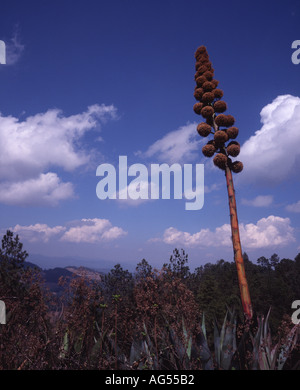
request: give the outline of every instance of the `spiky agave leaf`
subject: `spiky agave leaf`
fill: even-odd
[[[229,321],[225,326],[223,340],[222,344],[221,367],[224,369],[229,369],[232,361],[233,356],[235,353],[237,349],[236,340],[236,316],[234,312],[229,312]]]
[[[219,368],[226,370],[230,368],[233,356],[235,353],[237,348],[236,343],[236,314],[227,309],[221,330],[219,330],[216,319],[214,321],[214,336],[215,356],[216,362]]]
[[[184,321],[184,318],[182,318],[183,333],[185,341],[186,347],[186,353],[188,357],[189,360],[191,360],[191,356],[192,342],[192,336],[189,336],[189,335],[186,329]]]
[[[259,368],[261,370],[274,370],[276,365],[278,345],[272,348],[272,344],[271,335],[269,327],[269,319],[271,308],[270,308],[265,319],[262,315],[262,317],[258,319],[258,328],[255,336],[251,335],[250,334],[253,346],[253,363],[252,368],[255,370]]]
[[[201,328],[201,332],[198,333],[196,337],[195,342],[192,347],[192,353],[193,357],[198,358],[200,358],[201,363],[204,370],[213,370],[214,368],[213,362],[213,358],[210,350],[208,346],[206,330],[205,321],[205,315],[203,312],[202,317]]]
[[[296,324],[291,330],[286,337],[285,343],[284,344],[280,349],[280,351],[278,357],[278,364],[277,368],[278,370],[282,370],[285,363],[290,353],[294,349],[297,344],[298,339],[300,332],[300,325]]]
[[[118,363],[121,367],[126,365],[127,361],[127,359],[125,355],[117,344],[115,343],[114,330],[111,330],[107,335],[107,340],[109,344],[109,346],[111,350],[111,354],[115,356],[113,357],[117,357],[117,359]]]
[[[66,331],[64,335],[62,347],[62,349],[59,355],[59,358],[63,359],[65,358],[67,353],[69,349],[69,338],[68,331]]]
[[[169,330],[169,337],[172,347],[173,353],[170,354],[170,359],[173,363],[175,367],[175,369],[191,369],[190,361],[187,355],[187,351],[186,347],[180,339],[180,338],[172,327],[170,327]]]
[[[74,349],[77,354],[81,354],[80,353],[82,350],[84,338],[84,335],[82,334],[80,334],[76,339],[74,343]]]
[[[286,337],[285,343],[281,347],[278,342],[273,348],[271,334],[269,324],[269,319],[271,308],[270,308],[265,319],[263,317],[258,320],[259,324],[257,332],[254,338],[252,335],[251,337],[253,345],[253,369],[268,370],[282,370],[285,363],[290,353],[296,345],[298,336],[299,329],[298,325],[294,326]]]
[[[201,329],[203,333],[205,340],[207,340],[206,328],[205,321],[205,314],[203,311],[202,318]]]
[[[132,343],[130,352],[129,363],[132,366],[135,362],[139,362],[143,356],[142,357],[143,344],[143,340],[134,338]]]
[[[151,360],[153,369],[157,370],[158,368],[159,370],[159,364],[160,364],[158,360],[159,358],[160,357],[156,356],[156,351],[154,350],[154,346],[152,342],[148,331],[145,323],[143,323],[143,326],[145,334],[146,339],[146,343],[144,346],[144,350],[147,351],[152,351],[151,354]]]

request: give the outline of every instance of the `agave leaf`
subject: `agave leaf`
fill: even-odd
[[[145,354],[147,357],[148,362],[152,364],[150,365],[153,365],[152,359],[151,352],[146,341],[142,341],[142,350]]]
[[[216,362],[218,366],[220,366],[221,358],[221,349],[220,334],[216,319],[214,319],[214,338],[215,356]]]
[[[262,318],[258,317],[257,322],[258,320],[258,328],[256,333],[254,337],[250,332],[250,337],[252,342],[253,348],[253,353],[252,351],[253,356],[252,367],[253,370],[257,370],[260,366],[260,352],[262,335],[263,327],[263,316]]]
[[[258,328],[255,337],[251,337],[253,345],[253,369],[268,370],[270,366],[266,352],[267,351],[266,346],[266,339],[265,335],[267,334],[267,329],[266,322],[268,321],[265,321],[263,316],[260,318],[258,318]],[[266,320],[267,319],[270,311],[270,309],[268,313]]]
[[[221,366],[224,370],[228,370],[230,367],[232,360],[233,356],[235,353],[237,348],[236,343],[236,318],[234,313],[230,313],[230,315],[229,324],[226,325],[224,329],[223,343],[221,353]]]
[[[270,308],[265,319],[263,317],[258,320],[258,329],[255,338],[251,337],[253,345],[253,369],[259,368],[262,370],[275,370],[276,366],[278,350],[278,345],[272,348],[272,341],[270,329],[269,324],[269,319],[271,308]]]
[[[224,339],[226,330],[226,325],[227,321],[228,311],[227,311],[225,316],[224,319],[223,324],[221,329],[220,338],[220,350],[224,349],[223,348]]]
[[[192,337],[188,335],[188,333],[185,326],[184,319],[182,318],[183,333],[184,335],[186,346],[186,352],[189,360],[191,359],[191,355],[192,341]]]
[[[97,321],[95,321],[95,325],[97,330],[99,333],[100,335],[101,333],[101,331]]]
[[[182,367],[185,369],[189,369],[189,362],[187,358],[186,349],[174,330],[170,327],[169,330],[169,336],[174,352],[175,350],[174,359],[175,367],[177,367],[177,369],[182,369]]]
[[[204,370],[213,370],[213,360],[211,352],[208,346],[205,322],[205,316],[204,311],[202,316],[201,331],[203,331],[199,333],[196,338],[196,344],[194,348],[196,347]]]
[[[69,344],[68,331],[66,331],[64,335],[62,347],[62,351],[60,352],[59,357],[60,358],[64,359],[66,357],[66,353],[67,353],[69,348]]]
[[[235,353],[237,348],[236,343],[236,314],[227,309],[221,330],[220,332],[215,318],[214,323],[214,335],[215,353],[215,357],[218,367],[227,370],[229,369],[232,361],[233,356]]]
[[[266,318],[264,322],[264,337],[266,337],[269,331],[269,318],[271,310],[271,307],[270,307],[267,314]]]
[[[130,366],[136,361],[140,361],[139,368],[142,369],[144,363],[142,360],[146,359],[148,369],[159,369],[158,365],[157,358],[153,350],[153,345],[146,327],[145,323],[143,323],[144,333],[146,340],[136,339],[135,338],[131,346],[130,357]]]
[[[108,332],[108,329],[101,330],[96,320],[95,322],[96,328],[99,334],[99,336],[103,343],[104,343],[104,341]],[[111,336],[112,330],[109,334],[109,338]]]
[[[197,335],[195,344],[192,347],[192,355],[196,357],[197,358],[199,357],[202,364],[204,370],[212,370],[213,368],[213,360],[211,352],[209,349],[206,338],[202,332],[201,332]]]
[[[136,340],[134,339],[132,344],[131,346],[129,362],[131,366],[134,362],[141,360],[143,353],[143,346],[144,348],[143,341],[141,340]]]
[[[268,312],[265,320],[264,325],[263,340],[262,338],[263,345],[262,345],[266,352],[266,356],[269,364],[270,369],[272,365],[273,356],[272,358],[272,345],[271,334],[269,324],[269,319],[271,308],[270,308]]]
[[[268,361],[266,355],[266,353],[262,350],[260,348],[259,353],[259,364],[260,370],[269,370],[269,366]]]
[[[170,327],[169,332],[170,340],[173,346],[175,351],[176,351],[177,355],[181,361],[183,360],[185,353],[185,349],[182,343],[178,337],[175,331],[171,328]]]
[[[101,348],[102,340],[100,337],[97,341],[97,339],[94,339],[95,343],[92,349],[91,354],[91,358],[92,360],[96,359],[99,354]]]
[[[143,325],[146,337],[147,344],[148,344],[150,349],[152,350],[153,346],[153,345],[150,338],[147,328],[144,322]]]
[[[299,324],[298,324],[293,327],[289,333],[286,338],[286,342],[285,343],[280,350],[278,358],[278,365],[277,370],[282,370],[285,363],[288,357],[290,352],[294,349],[297,343],[299,332],[299,328],[300,330]]]
[[[83,335],[81,334],[76,340],[74,344],[74,349],[77,354],[79,354],[81,352],[83,345]]]
[[[115,342],[115,338],[113,336],[114,332],[112,329],[107,336],[108,337],[106,337],[109,343],[114,354],[116,354],[118,359],[121,363],[125,363],[127,359],[126,358],[126,357],[119,347]]]
[[[275,370],[277,359],[279,346],[278,344],[272,349],[271,354],[271,363],[270,370]]]
[[[202,322],[201,327],[203,334],[205,338],[206,341],[207,339],[206,331],[205,320],[205,316],[204,311],[202,317]]]

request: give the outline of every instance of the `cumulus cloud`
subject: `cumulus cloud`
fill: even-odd
[[[35,225],[23,226],[18,224],[14,227],[8,229],[18,234],[19,234],[22,240],[26,240],[30,242],[48,242],[50,239],[55,237],[61,241],[77,243],[92,243],[107,242],[115,240],[127,234],[128,233],[121,228],[113,225],[109,220],[96,218],[92,219],[83,219],[70,223],[65,224],[65,226],[57,226],[51,227],[46,224],[39,223],[33,224]]]
[[[286,208],[287,211],[295,213],[300,213],[300,201],[297,202],[293,204],[287,205]]]
[[[251,206],[256,207],[266,207],[270,206],[273,202],[273,196],[269,195],[264,195],[266,196],[261,195],[251,200],[245,199],[243,198],[241,201],[242,204]]]
[[[9,204],[36,204],[37,199],[40,204],[56,205],[59,201],[73,196],[73,188],[71,183],[63,183],[56,174],[46,170],[59,168],[70,172],[81,166],[88,164],[91,159],[91,153],[84,150],[80,145],[80,141],[86,132],[99,127],[100,123],[116,116],[116,110],[114,106],[98,105],[96,104],[88,107],[87,111],[76,115],[64,116],[61,110],[53,109],[28,117],[24,121],[12,116],[4,116],[0,114],[0,181],[0,201]]]
[[[83,219],[79,222],[77,226],[74,226],[68,229],[61,238],[62,241],[65,241],[79,243],[95,243],[105,241],[109,241],[114,240],[118,238],[127,234],[122,228],[118,227],[112,225],[110,221],[106,219],[101,219],[96,218],[92,219]]]
[[[251,223],[247,224],[240,224],[240,234],[243,248],[254,249],[288,245],[290,243],[295,241],[293,233],[294,230],[290,223],[290,219],[271,215],[269,217],[260,219],[256,224]],[[202,229],[198,232],[193,234],[186,232],[180,231],[173,227],[166,229],[163,236],[162,241],[167,244],[174,245],[180,245],[194,247],[227,247],[232,245],[231,236],[231,228],[229,224],[225,224],[212,231],[209,229]],[[155,239],[151,241],[159,241]]]
[[[65,183],[60,180],[56,173],[50,172],[46,174],[41,174],[36,178],[15,182],[5,182],[0,184],[0,202],[9,205],[20,205],[24,206],[33,204],[38,206],[49,205],[56,206],[61,201],[70,198],[74,196],[73,185],[69,182]]]
[[[67,171],[71,171],[89,162],[90,157],[88,153],[78,147],[78,141],[86,132],[98,126],[100,120],[106,117],[115,115],[115,106],[95,105],[88,107],[87,111],[80,114],[72,115],[68,117],[63,116],[62,111],[57,109],[51,109],[44,113],[40,113],[21,121],[12,116],[5,117],[0,114],[0,178],[21,179],[32,177],[51,166],[60,167]]]
[[[175,244],[179,244],[193,247],[198,246],[203,246],[207,247],[212,246],[226,246],[230,245],[230,225],[224,225],[221,227],[216,228],[215,232],[213,232],[208,229],[202,229],[198,232],[193,234],[186,232],[180,231],[173,227],[166,229],[163,236],[163,242],[173,245]]]
[[[193,160],[198,156],[199,152],[199,145],[204,142],[199,137],[196,130],[196,123],[191,123],[193,124],[188,124],[168,133],[163,137],[155,142],[144,152],[140,151],[136,154],[144,157],[149,158],[155,157],[158,161],[162,161],[170,164],[175,163],[186,163]]]
[[[261,184],[277,184],[294,175],[300,169],[300,150],[298,146],[300,141],[300,98],[289,95],[282,95],[273,100],[273,102],[265,106],[261,111],[261,117],[262,127],[242,145],[239,158],[244,164],[244,170],[239,180]]]
[[[13,228],[9,229],[22,237],[22,239],[26,240],[30,242],[38,242],[36,241],[48,242],[50,238],[61,233],[66,230],[66,228],[62,226],[49,227],[47,224],[42,224],[38,223],[34,225],[24,226],[18,224]]]

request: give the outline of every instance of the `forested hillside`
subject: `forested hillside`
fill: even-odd
[[[5,302],[7,310],[7,324],[0,327],[0,369],[116,369],[247,369],[262,368],[261,352],[264,347],[263,342],[257,351],[257,339],[263,316],[265,325],[270,331],[272,340],[261,333],[261,341],[271,343],[279,352],[286,348],[286,357],[273,363],[273,369],[299,369],[299,357],[298,328],[291,322],[292,302],[300,298],[300,253],[293,259],[281,259],[275,254],[269,259],[262,257],[253,262],[244,254],[245,265],[255,315],[251,324],[244,321],[241,304],[235,264],[221,260],[201,266],[191,272],[188,265],[188,255],[182,250],[175,249],[170,258],[160,270],[156,270],[144,259],[137,263],[136,272],[132,274],[117,264],[100,280],[82,274],[66,272],[59,282],[60,287],[59,294],[49,290],[45,285],[42,271],[38,268],[24,266],[27,256],[17,236],[9,232],[3,237],[0,255],[0,299]],[[227,353],[225,361],[217,358],[217,336],[221,326],[228,338],[219,353]],[[270,315],[266,323],[266,316],[271,307]],[[57,270],[52,272],[55,277],[56,281]]]

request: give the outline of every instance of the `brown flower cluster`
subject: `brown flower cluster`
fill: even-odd
[[[215,155],[213,160],[215,165],[224,171],[227,165],[233,172],[238,173],[242,171],[243,165],[241,161],[232,162],[231,157],[238,157],[240,150],[240,145],[237,141],[233,141],[237,136],[239,132],[238,128],[234,126],[235,122],[235,118],[231,115],[226,115],[227,105],[225,101],[221,100],[223,96],[223,91],[217,87],[219,83],[214,77],[214,70],[211,63],[205,46],[200,46],[195,53],[196,64],[195,66],[196,70],[195,77],[196,84],[194,96],[197,101],[193,108],[195,113],[201,116],[206,120],[198,124],[197,129],[200,136],[207,137],[211,134],[215,137],[211,140],[201,149],[205,157],[211,157]]]

